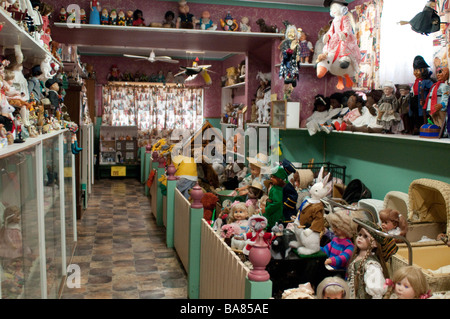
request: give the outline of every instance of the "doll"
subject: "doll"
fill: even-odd
[[[59,22],[63,23],[67,22],[67,19],[68,15],[65,8],[63,6],[60,10],[59,17]]]
[[[142,10],[138,9],[136,9],[133,13],[133,20],[132,25],[135,26],[145,26],[145,19],[143,18],[143,14]]]
[[[163,23],[163,27],[166,28],[174,28],[176,27],[175,20],[175,16],[174,12],[170,11],[167,11],[165,14]]]
[[[240,235],[247,233],[249,229],[248,224],[249,213],[247,204],[243,202],[239,202],[235,201],[231,207],[230,213],[228,216],[227,224],[234,224],[239,226],[239,232],[235,233],[231,240],[231,247],[238,250],[242,250],[244,248],[245,242]]]
[[[293,175],[296,171],[295,166],[291,162],[284,158],[281,164],[285,171],[287,175],[283,189],[283,215],[284,217],[283,226],[287,226],[288,223],[292,222],[295,218],[297,214],[297,210],[296,205],[297,207],[298,194],[296,190],[294,185],[290,182],[289,177]]]
[[[265,194],[264,195],[263,194],[259,200],[258,199],[257,206],[257,211],[256,209],[255,214],[264,215],[265,213],[266,203],[269,195]]]
[[[251,32],[251,27],[249,25],[249,18],[245,16],[241,18],[241,21],[239,27],[241,32]]]
[[[334,212],[330,212],[325,217],[329,225],[335,236],[331,241],[320,249],[326,253],[328,257],[325,261],[324,264],[329,266],[337,270],[346,270],[350,259],[353,253],[354,249],[353,239],[355,227],[353,225],[352,218],[348,210],[340,209]]]
[[[324,44],[323,38],[330,28],[330,26],[331,20],[330,23],[327,24],[320,29],[318,33],[318,39],[315,44],[314,48],[314,52],[312,60],[312,63],[317,63],[317,61],[319,54],[321,54],[323,50]]]
[[[252,211],[249,213],[253,214],[257,209],[258,200],[261,198],[264,193],[264,188],[263,184],[262,184],[256,180],[254,180],[250,186],[249,184],[247,196],[247,200],[250,204],[249,210],[251,208]]]
[[[195,17],[193,14],[189,13],[189,6],[188,6],[186,1],[182,0],[180,0],[178,9],[179,11],[179,15],[176,22],[176,28],[193,29],[196,21]]]
[[[292,87],[296,87],[297,81],[299,77],[299,69],[300,53],[298,41],[298,33],[297,28],[293,25],[289,25],[286,29],[284,40],[280,43],[279,48],[281,52],[280,55],[281,64],[279,74],[280,79],[284,79],[284,85],[292,85]]]
[[[25,101],[28,101],[29,99],[28,83],[23,74],[23,54],[21,49],[21,45],[17,44],[19,45],[14,45],[14,54],[8,55],[6,59],[10,61],[9,65],[4,69],[7,71],[12,71],[14,74],[14,79],[12,84],[21,95]]]
[[[331,185],[327,183],[330,177],[330,172],[324,178],[323,175],[324,167],[321,167],[316,183],[310,188],[310,197],[305,199],[300,206],[296,219],[291,225],[293,226],[296,240],[289,243],[289,246],[296,249],[299,254],[304,255],[310,255],[320,251],[320,233],[325,229],[324,218],[324,206],[320,199],[325,198],[331,189]]]
[[[428,0],[422,11],[417,14],[409,21],[401,21],[400,24],[402,25],[409,24],[412,30],[418,33],[425,35],[439,31],[441,25],[440,18],[436,9],[436,0]]]
[[[329,134],[332,128],[326,123],[341,111],[338,109],[331,109],[330,104],[330,99],[319,94],[314,97],[314,107],[312,115],[306,119],[306,127],[308,130],[308,132],[311,136],[315,134],[319,131],[324,131]]]
[[[82,7],[80,10],[80,23],[83,24],[87,24],[87,19],[85,10]]]
[[[390,208],[382,209],[379,213],[379,218],[381,222],[381,227],[383,231],[389,234],[394,235],[405,237],[408,230],[408,224],[406,218],[398,211]]]
[[[445,124],[447,113],[447,106],[448,100],[450,93],[450,87],[447,83],[449,76],[449,71],[448,67],[443,67],[441,66],[437,68],[436,75],[438,81],[431,87],[426,99],[425,104],[423,107],[423,111],[430,115],[435,125],[436,125],[442,128]]]
[[[398,88],[400,95],[397,100],[398,100],[399,113],[402,121],[403,123],[404,129],[403,133],[408,134],[411,132],[411,125],[409,115],[408,116],[410,105],[410,86],[407,84],[399,84]]]
[[[90,1],[90,9],[89,24],[93,24],[98,25],[100,24],[100,12],[99,14],[100,3],[96,0],[92,0],[94,1]]]
[[[277,166],[279,167],[275,167],[270,176],[270,181],[271,185],[268,191],[268,198],[266,202],[265,212],[263,215],[267,220],[267,224],[269,230],[276,224],[274,223],[280,222],[284,219],[283,214],[283,188],[285,185],[285,181],[287,177],[287,174],[285,170],[282,166]]]
[[[425,276],[422,271],[418,267],[414,266],[403,266],[395,271],[391,279],[386,279],[386,283],[389,287],[384,299],[426,299],[430,298],[432,294]]]
[[[383,84],[383,94],[382,98],[378,101],[378,112],[377,123],[383,127],[383,133],[397,133],[403,129],[399,129],[399,124],[401,123],[401,119],[398,112],[398,102],[395,96],[395,87],[393,83],[388,81]]]
[[[422,56],[415,56],[413,63],[414,75],[416,79],[412,87],[412,93],[410,101],[410,108],[409,115],[412,119],[413,125],[413,135],[418,135],[420,132],[420,128],[422,125],[427,123],[426,112],[423,112],[423,108],[425,104],[426,97],[427,97],[433,82],[430,77],[431,73],[429,69],[429,65],[427,64]]]
[[[133,11],[129,10],[126,12],[126,16],[125,18],[126,22],[126,26],[133,26]]]
[[[59,112],[60,108],[60,100],[59,93],[60,85],[59,81],[55,78],[53,78],[46,81],[45,85],[48,90],[47,96],[51,103],[51,109],[53,116],[58,109]]]
[[[120,81],[122,79],[122,75],[119,70],[117,64],[116,66],[115,64],[111,66],[111,70],[109,74],[108,75],[108,81]]]
[[[253,245],[256,241],[259,235],[269,247],[275,235],[276,234],[266,231],[268,222],[264,216],[257,215],[253,215],[248,219],[249,231],[245,234],[246,244],[242,250],[244,255],[248,256]]]
[[[103,8],[101,13],[100,20],[100,24],[103,25],[108,25],[109,23],[109,14],[107,9],[105,8]]]
[[[358,232],[355,241],[355,249],[347,269],[347,276],[350,289],[350,299],[381,299],[386,292],[385,279],[389,276],[385,261],[385,259],[388,255],[384,256],[382,250],[386,242],[385,238],[375,233],[365,226],[366,225],[377,230],[381,230],[376,224],[368,220],[358,220],[364,225],[358,224]]]
[[[381,98],[384,93],[380,90],[372,90],[366,94],[366,100],[365,105],[362,106],[361,111],[361,116],[360,116],[353,120],[352,124],[347,126],[347,129],[352,131],[374,133],[382,133],[384,127],[376,123],[378,115],[377,104]]]
[[[350,293],[348,285],[346,281],[340,277],[336,276],[327,277],[322,280],[317,287],[316,293],[317,299],[349,299]]]
[[[123,10],[119,10],[118,14],[117,15],[117,25],[121,26],[125,26],[126,25],[126,21],[125,12]]]
[[[110,12],[109,21],[109,25],[117,25],[118,23],[118,18],[116,9],[112,9]]]
[[[333,123],[336,130],[339,131],[351,131],[353,127],[353,123],[362,115],[362,107],[364,106],[364,102],[361,96],[352,91],[351,92],[347,101],[348,112],[344,115],[341,122],[337,121]]]
[[[300,58],[300,62],[303,63],[309,63],[310,61],[310,57],[314,50],[312,43],[306,39],[308,36],[306,32],[302,31],[302,29],[299,29],[300,33],[299,40]]]
[[[201,29],[204,30],[215,30],[217,29],[217,25],[213,23],[213,22],[210,17],[211,17],[209,11],[205,11],[207,10],[203,11],[201,17],[199,21]]]
[[[235,189],[235,190],[239,196],[243,196],[248,194],[248,190],[250,186],[255,181],[259,182],[262,185],[264,185],[264,181],[268,179],[267,174],[262,174],[262,170],[266,168],[268,163],[268,160],[267,156],[261,153],[258,153],[255,158],[248,157],[247,159],[249,162],[250,174],[242,179],[244,180],[239,183],[239,187]],[[264,186],[263,189],[264,192]]]

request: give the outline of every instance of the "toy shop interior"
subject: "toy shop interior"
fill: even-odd
[[[450,138],[449,107],[450,1],[436,0],[91,0],[2,0],[0,12],[1,81],[0,164],[0,299],[450,299]]]

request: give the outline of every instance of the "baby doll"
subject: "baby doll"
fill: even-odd
[[[300,62],[303,63],[309,63],[310,61],[310,57],[314,50],[312,43],[307,40],[308,34],[300,29],[299,28],[300,34],[299,38],[300,56]]]
[[[143,19],[143,14],[142,10],[136,9],[133,13],[133,20],[132,25],[135,26],[145,26],[144,17]]]
[[[353,241],[354,229],[352,226],[352,218],[347,210],[342,209],[329,213],[325,217],[335,236],[330,242],[320,249],[327,254],[328,258],[326,259],[324,264],[330,266],[334,269],[341,270],[345,270],[353,253],[354,247]]]
[[[316,293],[317,299],[349,299],[350,295],[349,287],[346,281],[340,277],[336,276],[327,277],[322,280],[317,287]]]
[[[383,84],[383,94],[382,98],[378,101],[378,112],[377,123],[383,127],[383,132],[386,133],[393,132],[391,133],[396,133],[398,125],[402,121],[398,113],[398,102],[395,96],[395,87],[393,83],[388,81]]]
[[[355,242],[355,250],[348,266],[347,273],[348,282],[350,289],[350,299],[381,299],[386,292],[385,279],[389,276],[382,250],[386,242],[384,238],[358,223],[358,233]],[[359,221],[377,230],[381,230],[376,224],[368,220],[360,220]]]
[[[246,203],[242,202],[234,202],[231,207],[230,214],[228,215],[228,219],[227,224],[233,224],[239,226],[240,231],[233,236],[231,240],[231,247],[238,250],[242,250],[246,242],[243,240],[243,236],[239,236],[246,233],[247,233],[249,229],[248,225],[249,221],[248,220],[249,216],[248,207]]]
[[[415,266],[405,266],[396,270],[393,275],[391,279],[387,279],[386,283],[389,287],[384,299],[427,299],[431,297],[431,291],[429,287],[428,283],[423,273],[420,269]]]
[[[204,30],[216,30],[217,28],[217,24],[214,24],[212,20],[209,18],[211,17],[209,11],[205,11],[207,10],[203,11],[201,17],[199,21],[201,29]]]
[[[405,237],[408,229],[408,224],[406,219],[399,211],[392,209],[388,208],[380,211],[379,216],[381,223],[381,227],[383,231],[389,234],[393,235],[397,235]]]
[[[348,98],[347,102],[347,106],[349,110],[343,117],[341,122],[336,121],[334,124],[335,128],[339,131],[352,130],[353,124],[362,114],[362,109],[364,102],[361,96],[354,92],[351,92]]]
[[[170,11],[167,11],[165,14],[163,23],[163,27],[166,28],[174,28],[176,27],[175,22],[175,16],[174,12]]]

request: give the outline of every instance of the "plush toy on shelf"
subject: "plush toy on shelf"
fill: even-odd
[[[260,32],[269,33],[277,33],[278,31],[278,27],[275,25],[267,25],[264,19],[263,18],[259,18],[256,22],[256,23],[260,28]]]
[[[298,254],[305,255],[310,255],[320,251],[320,233],[325,229],[324,220],[324,205],[321,200],[327,196],[331,189],[331,185],[328,182],[330,178],[330,172],[324,178],[323,175],[324,167],[321,167],[316,182],[310,189],[310,197],[305,199],[300,206],[298,215],[294,222],[290,224],[295,234],[296,240],[289,243],[290,247],[297,249]]]
[[[203,195],[201,201],[204,210],[203,217],[209,224],[212,224],[215,220],[217,218],[216,213],[216,206],[219,199],[216,195],[210,192],[208,192]]]
[[[323,78],[328,71],[338,77],[337,89],[341,90],[345,87],[353,87],[353,82],[352,78],[356,75],[359,70],[359,64],[361,60],[361,56],[354,30],[354,23],[352,14],[348,10],[346,2],[333,0],[325,0],[324,7],[330,7],[330,14],[333,18],[330,28],[323,38],[324,43],[323,52],[318,56],[317,63],[317,78]]]

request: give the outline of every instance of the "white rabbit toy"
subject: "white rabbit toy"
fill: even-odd
[[[293,230],[295,234],[296,240],[289,243],[289,246],[297,249],[298,254],[305,255],[310,255],[320,251],[320,234],[324,229],[324,206],[321,199],[327,196],[331,186],[327,183],[330,178],[330,173],[323,179],[323,166],[320,170],[316,183],[310,188],[310,196],[304,200],[299,209],[299,212],[293,224]]]

